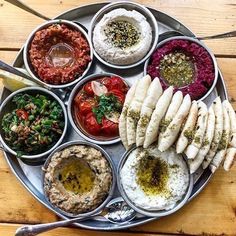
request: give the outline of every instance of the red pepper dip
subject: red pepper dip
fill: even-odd
[[[183,92],[184,95],[189,94],[192,100],[197,100],[204,96],[208,91],[211,87],[214,81],[215,77],[215,71],[212,58],[206,49],[200,45],[194,42],[189,40],[178,39],[174,39],[165,43],[154,52],[150,59],[149,64],[147,68],[147,72],[153,79],[156,77],[160,78],[163,89],[167,89],[170,85],[174,86],[175,92],[179,90]]]
[[[75,119],[77,125],[79,129],[88,136],[94,139],[99,140],[105,141],[114,139],[118,138],[119,134],[118,127],[119,121],[119,117],[122,110],[125,99],[126,94],[129,89],[127,85],[120,77],[116,76],[106,76],[102,77],[97,77],[84,84],[83,87],[79,90],[74,99],[72,106],[73,115]]]
[[[41,80],[48,84],[59,85],[65,84],[74,81],[77,77],[81,76],[86,69],[88,65],[91,60],[90,55],[90,49],[88,41],[82,33],[76,30],[71,28],[64,24],[53,24],[46,28],[36,32],[30,46],[29,55],[31,63],[35,71]]]

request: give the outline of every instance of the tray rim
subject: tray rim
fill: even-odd
[[[32,196],[47,208],[63,219],[68,219],[68,217],[63,215],[56,211],[49,205],[40,198],[31,188],[33,187],[38,191],[35,187],[29,180],[25,181],[23,179],[22,174],[19,175],[12,164],[13,160],[7,156],[7,153],[3,151],[6,160],[11,170],[22,185],[26,188],[28,192],[30,192]],[[126,229],[132,227],[144,224],[159,218],[147,217],[140,222],[130,223],[126,225],[114,225],[114,227],[105,228],[101,228],[92,226],[84,225],[83,222],[77,223],[72,224],[78,226],[82,228],[93,230],[102,230],[109,231]],[[100,2],[88,4],[84,4],[80,6],[71,8],[57,15],[52,19],[60,19],[61,16],[64,20],[63,15],[67,14],[73,11],[75,11],[81,8],[92,7],[102,7],[112,2],[105,1],[107,2]],[[174,17],[173,17],[162,11],[160,11],[152,7],[141,4],[148,8],[151,12],[155,12],[162,13],[166,17],[174,21],[180,25],[180,27],[184,27],[186,29],[190,32],[188,36],[195,37],[195,34],[187,27]],[[199,194],[205,187],[211,179],[213,175],[212,173],[207,173],[207,177],[205,182],[192,194],[186,204]],[[228,95],[226,87],[221,71],[218,66],[218,80],[220,76],[220,79],[223,86],[222,90],[223,90],[226,99],[228,99]],[[18,60],[20,60],[20,54],[22,54],[25,44],[25,42],[17,54],[15,59],[13,65],[17,64]],[[4,100],[3,99],[3,92],[0,101]],[[201,178],[199,178],[195,184],[197,184]],[[23,63],[23,57],[22,60]]]

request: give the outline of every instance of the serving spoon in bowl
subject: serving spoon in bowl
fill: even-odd
[[[17,229],[15,235],[16,236],[34,236],[39,234],[56,228],[70,225],[70,224],[88,220],[96,216],[101,216],[103,217],[112,223],[121,225],[126,223],[130,221],[135,218],[136,214],[136,211],[131,208],[121,197],[120,197],[113,199],[103,210],[95,215],[84,217],[78,217],[74,218],[51,223],[40,224],[34,225],[29,225],[23,226]]]

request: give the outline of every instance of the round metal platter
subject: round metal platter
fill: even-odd
[[[5,153],[5,157],[12,171],[28,191],[40,202],[55,213],[62,218],[67,219],[67,217],[63,215],[51,206],[47,201],[43,193],[42,184],[42,163],[34,162],[28,162],[20,160],[10,154]],[[95,217],[90,220],[74,224],[77,226],[89,229],[100,230],[118,230],[133,227],[156,219],[137,214],[137,217],[132,221],[122,225],[111,223],[101,217]],[[87,5],[73,9],[59,15],[54,19],[65,19],[80,22],[84,27],[88,28],[92,18],[97,11],[108,3],[99,3],[97,4]],[[143,76],[144,65],[143,64],[135,68],[127,70],[112,69],[102,64],[95,59],[88,74],[108,72],[117,74],[125,78],[128,83],[131,84],[136,80]],[[169,31],[175,30],[186,36],[194,37],[194,34],[186,27],[178,21],[162,12],[160,12],[154,9],[150,9],[157,21],[159,26],[159,34]],[[211,177],[211,173],[209,169],[204,170],[200,169],[194,174],[194,187],[189,201],[199,193],[207,184]],[[223,99],[227,99],[227,93],[223,78],[219,70],[218,81],[216,87],[213,91],[204,101],[209,105],[217,95]],[[105,146],[102,146],[112,158],[117,166],[119,161],[125,150],[120,142],[119,143]],[[66,137],[63,142],[75,140],[83,140],[74,130],[70,124],[69,125]],[[24,67],[23,62],[22,48],[14,63],[14,67]],[[10,93],[8,90],[4,88],[1,100],[2,102]],[[117,188],[114,195],[114,198],[120,196]],[[159,38],[160,40],[165,38],[161,34]]]

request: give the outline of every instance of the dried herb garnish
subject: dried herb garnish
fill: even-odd
[[[113,21],[109,22],[104,30],[104,32],[108,39],[108,41],[116,47],[123,49],[130,47],[138,43],[140,38],[140,33],[136,27],[134,25],[127,21],[123,21],[119,20],[121,21]]]

